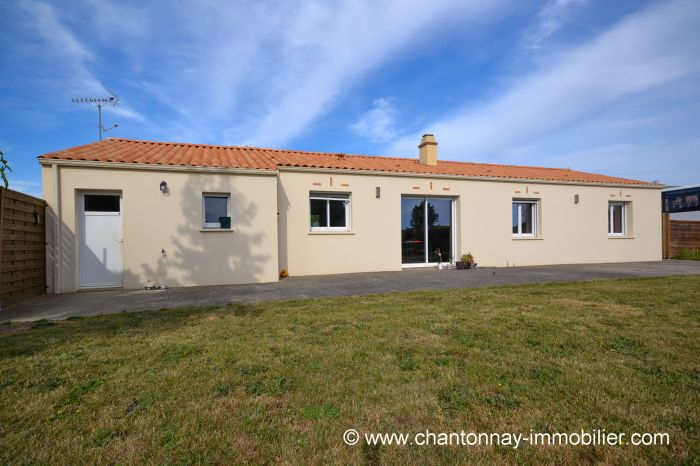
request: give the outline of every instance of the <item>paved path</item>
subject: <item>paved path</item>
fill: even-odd
[[[0,312],[0,319],[4,321],[49,319],[58,320],[77,315],[84,316],[122,312],[193,306],[214,306],[237,302],[252,302],[334,296],[348,296],[414,290],[481,287],[501,285],[641,277],[700,274],[700,261],[667,260],[658,262],[541,266],[503,268],[484,268],[468,271],[425,269],[409,269],[398,272],[384,272],[298,277],[290,277],[276,283],[262,284],[190,287],[156,291],[130,290],[93,291],[56,295],[46,295],[23,301]]]

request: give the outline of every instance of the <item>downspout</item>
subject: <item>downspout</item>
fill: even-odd
[[[54,294],[61,294],[61,229],[62,219],[61,194],[59,164],[53,164],[54,190],[55,188],[54,198],[56,202],[54,241],[55,262],[54,285]]]

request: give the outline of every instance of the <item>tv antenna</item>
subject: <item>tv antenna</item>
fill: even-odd
[[[103,139],[103,134],[120,126],[117,124],[109,128],[104,128],[102,121],[102,107],[109,105],[116,107],[119,101],[118,97],[115,94],[111,93],[111,97],[91,98],[72,98],[72,103],[86,103],[97,106],[98,110],[98,117],[99,139],[101,142]]]

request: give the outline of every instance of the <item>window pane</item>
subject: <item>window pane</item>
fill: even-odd
[[[402,263],[406,264],[411,263],[425,263],[425,200],[421,198],[401,198],[401,205],[402,250]]]
[[[86,212],[120,212],[120,196],[116,195],[100,195],[86,194],[84,197],[84,208]]]
[[[228,197],[221,197],[205,196],[205,223],[220,223],[219,217],[228,217]]]
[[[533,228],[534,220],[534,204],[530,203],[521,203],[521,234],[533,234],[534,230]]]
[[[613,205],[613,233],[619,234],[623,234],[623,206],[619,204]]]
[[[452,256],[451,245],[452,241],[451,229],[452,221],[451,217],[452,207],[452,201],[448,199],[428,199],[428,203],[427,207],[428,213],[428,261],[433,263],[441,261],[448,263]],[[436,254],[438,249],[441,254]]]
[[[332,200],[328,201],[330,206],[330,227],[346,227],[346,211],[347,201],[340,201]]]
[[[513,203],[512,206],[512,233],[514,234],[518,234],[518,226],[519,222],[518,220],[519,216],[518,209],[519,204],[517,203]]]
[[[313,227],[324,227],[324,228],[328,226],[327,217],[327,201],[323,200],[310,199],[310,225],[313,229]]]

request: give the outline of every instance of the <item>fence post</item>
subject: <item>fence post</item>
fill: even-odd
[[[3,217],[4,205],[3,200],[4,198],[5,188],[0,187],[0,278],[2,275],[2,254],[3,249],[2,247],[3,225],[4,215]]]
[[[669,213],[663,211],[662,216],[662,259],[668,259],[670,255],[670,218]]]

